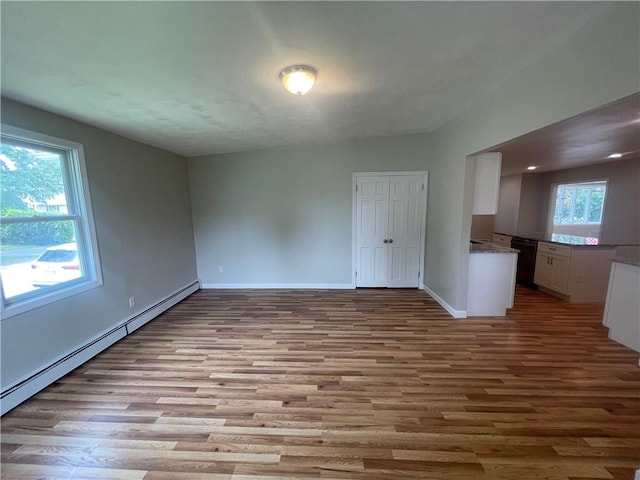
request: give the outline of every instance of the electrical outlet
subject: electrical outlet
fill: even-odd
[[[219,273],[223,273],[224,271],[224,267],[222,266],[218,266]]]
[[[133,296],[131,297],[129,297],[129,307],[132,308],[135,306],[135,297]]]

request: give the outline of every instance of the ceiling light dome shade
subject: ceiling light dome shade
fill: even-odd
[[[308,92],[312,87],[315,81],[317,71],[312,67],[304,65],[295,65],[285,68],[280,72],[279,76],[285,89],[291,93],[297,95],[302,95]]]

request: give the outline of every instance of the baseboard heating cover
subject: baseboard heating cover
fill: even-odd
[[[3,415],[26,400],[112,345],[184,299],[201,288],[199,281],[194,281],[143,311],[91,339],[54,361],[37,369],[13,384],[3,389],[0,395],[0,415]]]

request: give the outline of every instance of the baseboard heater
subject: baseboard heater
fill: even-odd
[[[107,348],[136,330],[196,291],[200,289],[200,284],[197,280],[177,291],[150,307],[107,331],[100,334],[81,346],[48,365],[39,369],[16,383],[3,390],[0,394],[0,415],[3,415],[32,396],[92,358]]]

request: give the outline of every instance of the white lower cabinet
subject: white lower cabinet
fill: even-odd
[[[639,298],[640,286],[640,264],[627,263],[615,260],[612,264],[604,314],[603,322],[609,329],[609,337],[614,340],[640,353],[640,302]]]
[[[544,242],[540,242],[538,246],[535,269],[534,282],[539,286],[559,294],[572,302],[604,302],[606,297],[608,274],[615,249],[611,248],[589,247],[574,247]]]
[[[549,288],[563,294],[568,294],[568,283],[570,264],[571,249],[563,246],[555,246],[545,243],[539,243],[536,259],[534,281],[537,285]]]
[[[468,317],[483,316],[506,316],[506,310],[513,307],[515,286],[517,258],[518,252],[490,253],[470,252],[467,297],[467,313]]]

